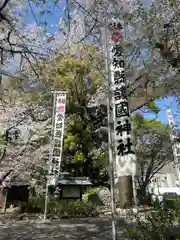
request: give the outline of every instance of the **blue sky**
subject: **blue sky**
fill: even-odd
[[[166,109],[167,111],[167,107],[170,107],[171,109],[172,114],[175,122],[176,120],[177,122],[177,107],[176,100],[172,97],[170,97],[166,99],[163,99],[156,101],[157,105],[162,109],[158,115],[157,116],[157,117],[154,115],[150,113],[145,114],[145,117],[150,119],[154,119],[155,118],[166,124],[168,123]]]
[[[36,11],[37,7],[33,7],[28,9],[28,14],[26,15],[25,22],[29,24],[32,24],[36,22],[39,24],[44,21],[46,20],[47,21],[47,25],[46,27],[49,33],[54,33],[58,31],[58,27],[54,25],[60,24],[59,23],[59,21],[62,16],[63,10],[65,7],[65,0],[63,0],[61,6],[57,8],[53,8],[52,1],[48,1],[48,5],[46,6],[46,10],[48,9],[52,11],[52,15],[47,13],[46,13],[42,15],[39,14],[39,9],[37,10]],[[177,105],[175,99],[172,97],[168,97],[170,98],[159,100],[157,101],[157,105],[162,109],[158,115],[156,116],[150,113],[145,114],[145,117],[148,118],[153,119],[155,118],[167,124],[168,123],[166,115],[166,111],[167,107],[170,107],[175,121],[176,119]]]
[[[51,0],[49,0],[45,8],[46,12],[44,12],[44,14],[39,13],[44,9],[36,7],[38,6],[32,5],[28,7],[28,12],[25,18],[25,22],[29,24],[38,23],[39,26],[43,26],[44,29],[44,25],[42,25],[42,22],[47,21],[47,25],[46,27],[48,31],[48,32],[53,33],[57,31],[58,31],[58,27],[54,25],[58,25],[59,23],[60,18],[64,15],[63,11],[65,7],[65,0],[62,1],[61,5],[58,5],[58,7],[54,7]],[[49,10],[49,13],[47,13],[47,10]]]

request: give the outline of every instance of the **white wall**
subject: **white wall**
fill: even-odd
[[[177,187],[177,181],[176,183],[177,177],[175,175],[170,173],[164,174],[160,173],[162,174],[156,174],[151,181],[150,186],[151,187]]]

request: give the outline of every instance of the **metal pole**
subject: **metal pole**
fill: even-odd
[[[177,148],[177,143],[175,143],[175,137],[174,137],[172,132],[173,130],[174,128],[175,130],[175,125],[174,123],[173,116],[172,116],[170,108],[168,109],[167,110],[167,116],[169,125],[171,130],[170,135],[170,139],[172,143],[172,149],[175,163],[177,174],[178,179],[179,183],[179,187],[180,185],[180,173],[178,159],[179,155],[178,157],[177,152],[178,146]]]
[[[134,204],[136,207],[137,205],[137,194],[136,189],[135,176],[132,176],[133,188]]]
[[[103,33],[104,43],[105,60],[106,68],[106,73],[108,85],[107,104],[108,124],[108,141],[109,161],[109,171],[110,183],[111,199],[112,219],[112,232],[113,240],[117,240],[116,220],[115,218],[116,214],[116,210],[115,193],[114,174],[114,159],[113,150],[114,152],[113,143],[112,131],[113,115],[113,110],[111,106],[112,101],[111,88],[111,78],[110,63],[110,59],[108,46],[107,35],[108,37],[107,27],[107,25],[104,29],[104,35]]]
[[[8,192],[8,187],[6,190],[4,187],[5,191],[5,195],[3,207],[3,213],[6,213],[7,202]]]
[[[179,186],[180,188],[180,172],[178,167],[177,166],[178,160],[178,156],[176,156],[176,154],[178,147],[177,149],[177,144],[175,144],[172,142],[173,146],[174,144],[173,149],[173,152],[174,158],[176,165],[177,174],[178,176]]]
[[[54,124],[55,111],[56,103],[56,97],[57,93],[55,92],[53,92],[53,111],[52,122],[51,137],[51,141],[50,146],[51,146],[50,150],[49,159],[49,163],[52,162],[53,154],[53,141],[54,137],[53,134],[54,130],[53,132]],[[49,189],[49,183],[48,185],[50,176],[51,165],[49,165],[49,167],[46,186],[45,200],[44,215],[44,220],[46,220],[47,214],[48,199]]]

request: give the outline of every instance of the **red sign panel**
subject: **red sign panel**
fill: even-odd
[[[122,34],[120,30],[114,30],[112,33],[111,37],[111,41],[115,43],[116,43],[116,44],[121,42],[123,38]]]
[[[60,104],[58,107],[58,111],[59,113],[63,113],[64,111],[64,104]]]

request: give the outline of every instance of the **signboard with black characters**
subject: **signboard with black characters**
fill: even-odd
[[[65,116],[66,98],[66,93],[61,92],[63,93],[58,93],[54,96],[56,97],[55,104],[54,126],[53,133],[53,143],[52,155],[50,165],[50,175],[53,176],[58,177],[60,170],[61,161],[63,146],[64,125]]]
[[[111,61],[112,87],[111,85],[113,99],[112,104],[113,102],[114,118],[114,140],[115,142],[117,175],[120,177],[121,176],[135,175],[136,171],[136,158],[133,144],[132,139],[132,128],[131,124],[129,106],[127,96],[126,82],[125,75],[125,63],[123,53],[122,40],[123,42],[123,26],[122,22],[114,21],[109,25],[110,39],[110,45],[111,49],[110,50]]]

